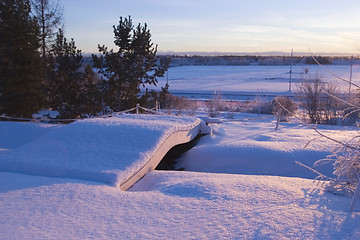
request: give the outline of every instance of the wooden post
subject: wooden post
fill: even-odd
[[[136,114],[139,114],[139,104],[136,104]]]
[[[360,198],[360,178],[357,184],[356,190],[355,190],[351,204],[350,211],[351,212],[353,211],[357,200]]]
[[[282,108],[279,108],[277,115],[277,121],[275,131],[277,131],[279,126],[279,124],[281,120],[282,112]]]
[[[292,64],[293,54],[293,48],[291,51],[290,65],[290,69],[289,74],[290,74],[289,81],[289,90],[287,91],[291,92],[292,91],[291,87],[292,81],[292,66],[293,62]]]
[[[350,100],[351,92],[352,79],[352,75],[353,63],[353,56],[351,56],[350,68],[350,72],[349,85],[349,98]]]
[[[158,112],[159,110],[159,104],[157,100],[155,103],[155,111]]]

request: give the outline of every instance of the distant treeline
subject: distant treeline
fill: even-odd
[[[296,56],[292,57],[288,56],[253,56],[251,55],[237,56],[189,56],[173,55],[171,56],[167,55],[171,60],[171,66],[201,65],[230,65],[228,66],[237,65],[270,65],[311,64],[317,64],[314,59],[310,56]],[[319,56],[315,56],[315,57],[319,63],[323,64],[346,65],[350,65],[352,60],[354,64],[360,64],[360,59],[355,59],[351,60],[351,57],[337,57]]]

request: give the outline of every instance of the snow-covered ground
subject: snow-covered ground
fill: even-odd
[[[166,140],[175,133],[183,131],[187,134],[191,134],[186,131],[201,125],[200,119],[189,117],[182,117],[143,115],[122,115],[109,118],[97,118],[85,119],[60,127],[56,127],[52,131],[46,132],[47,125],[36,126],[35,124],[5,123],[7,139],[16,139],[10,136],[11,132],[20,134],[18,128],[23,125],[24,135],[34,134],[35,139],[17,148],[0,152],[0,171],[8,171],[50,177],[66,177],[101,182],[118,187],[135,174],[147,163]],[[174,144],[185,143],[186,139]],[[199,133],[195,132],[193,138]],[[40,129],[38,134],[35,130]],[[6,140],[2,140],[7,145]],[[5,146],[0,148],[5,150]]]
[[[334,144],[322,139],[314,141],[305,150],[303,146],[317,135],[302,124],[282,123],[278,131],[274,132],[275,118],[249,114],[235,115],[235,120],[214,125],[214,135],[202,137],[197,145],[183,156],[181,165],[190,171],[152,171],[128,191],[121,191],[117,188],[100,182],[79,180],[70,178],[51,178],[43,176],[22,174],[4,171],[0,172],[0,239],[360,239],[360,202],[353,213],[349,212],[351,197],[333,194],[325,191],[321,182],[311,180],[306,170],[294,164],[294,160],[309,164],[326,155]],[[61,127],[36,123],[22,123],[0,122],[0,162],[8,164],[15,151],[17,156],[26,157],[25,152],[29,154],[38,153],[41,145],[43,152],[55,150],[48,142],[50,135],[55,139]],[[121,133],[111,124],[107,132],[105,126],[109,120],[99,119],[86,122],[90,128],[83,128],[84,123],[73,123],[67,126],[68,131],[86,131],[87,141],[70,140],[75,149],[82,150],[81,154],[74,150],[68,158],[78,161],[77,156],[85,155],[93,163],[104,159],[98,157],[108,150],[119,148]],[[357,134],[356,128],[346,127],[329,127],[318,127],[332,136],[346,140]],[[152,147],[159,143],[159,138],[170,126],[164,122],[164,128],[160,124],[154,128],[156,134],[148,133],[144,137],[152,139]],[[136,135],[136,128],[131,128],[131,116],[123,124],[128,124],[129,128],[119,128]],[[48,163],[54,160],[41,156],[35,160],[43,164],[45,170]],[[173,121],[172,125],[179,121],[180,126],[188,124],[182,117]],[[101,138],[94,140],[91,132],[100,133]],[[16,167],[26,168],[27,164],[23,162]],[[135,153],[139,152],[134,146],[130,146]],[[104,140],[108,144],[104,152]],[[13,126],[11,131],[5,130]]]
[[[2,239],[360,239],[360,215],[358,210],[352,214],[347,211],[350,203],[350,198],[325,193],[310,180],[305,179],[267,176],[257,176],[183,172],[169,172],[155,171],[149,174],[130,191],[123,192],[115,188],[97,183],[68,179],[60,179],[5,173],[0,173],[0,192],[1,202],[0,233]]]
[[[329,140],[324,138],[318,139],[319,135],[307,126],[302,124],[294,123],[280,123],[279,129],[275,132],[276,121],[273,116],[241,113],[237,115],[235,112],[234,119],[223,119],[223,123],[212,125],[215,133],[214,136],[204,136],[195,147],[181,157],[177,167],[192,171],[220,173],[228,173],[262,175],[270,175],[307,178],[313,179],[318,175],[295,163],[296,160],[308,166],[313,167],[316,161],[324,158],[331,153],[336,144]],[[352,127],[318,126],[317,129],[328,136],[345,142],[349,140],[351,136],[358,136],[357,128]],[[314,169],[330,177],[334,177],[332,164],[316,165]]]

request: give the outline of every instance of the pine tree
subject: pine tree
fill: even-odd
[[[156,56],[157,46],[154,47],[151,41],[151,35],[146,23],[143,27],[140,23],[135,28],[129,15],[129,19],[120,17],[119,25],[113,26],[115,38],[114,42],[118,49],[116,52],[112,50],[108,51],[106,46],[98,46],[99,50],[102,54],[100,57],[93,55],[93,60],[100,73],[105,77],[104,83],[104,103],[111,108],[116,111],[134,107],[138,100],[138,96],[141,90],[140,87],[146,84],[157,85],[157,78],[163,76],[169,65],[169,61],[162,61]]]
[[[35,19],[30,16],[31,10],[30,4],[28,0],[1,0],[0,3],[0,113],[20,117],[30,117],[32,114],[40,109],[43,100],[42,87],[42,82],[41,59],[38,50],[40,46],[39,28]]]
[[[93,70],[90,64],[88,64],[85,68],[83,73],[81,74],[83,75],[81,79],[80,88],[80,92],[79,92],[77,104],[78,104],[79,112],[83,114],[84,115],[95,115],[101,111],[102,109],[102,105],[100,97],[100,91],[98,85],[99,81],[99,77],[98,76]]]
[[[69,43],[64,36],[63,30],[61,28],[57,34],[55,43],[52,47],[51,52],[53,71],[51,75],[51,80],[49,84],[49,98],[50,106],[55,110],[59,111],[61,118],[72,118],[79,117],[81,113],[78,108],[78,96],[81,90],[81,86],[82,72],[81,74],[82,58],[81,51],[78,50],[73,39]]]
[[[167,82],[164,87],[161,87],[162,90],[161,91],[159,94],[159,101],[162,108],[168,108],[170,107],[168,99],[170,94],[168,90],[169,89],[169,85]]]

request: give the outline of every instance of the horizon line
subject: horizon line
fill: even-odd
[[[174,51],[168,50],[170,51],[157,51],[157,55],[167,55],[190,56],[244,56],[291,56],[291,52],[279,51],[274,51],[252,52],[243,52],[209,51]],[[316,56],[320,56],[343,57],[349,57],[354,56],[360,58],[360,53],[356,53],[334,52],[312,52],[314,53],[306,52],[297,52],[293,51],[293,57]],[[101,54],[99,53],[87,52],[83,52],[84,55]]]
[[[289,50],[289,52],[281,51],[273,51],[251,52],[239,52],[207,51],[158,51],[157,54],[162,55],[178,55],[187,56],[185,55],[194,56],[289,56],[293,55],[295,57],[310,56],[314,55],[320,56],[318,55],[325,56],[342,57],[349,56],[347,57],[355,56],[359,56],[360,58],[360,53],[333,52],[295,52],[295,50],[292,54]]]

